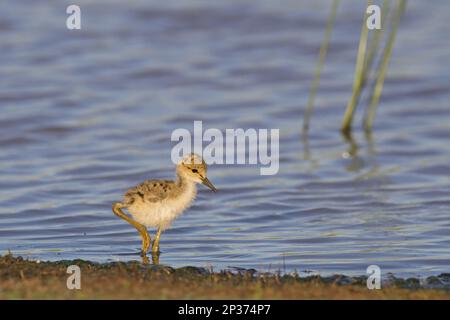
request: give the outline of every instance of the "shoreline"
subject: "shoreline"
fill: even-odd
[[[368,290],[366,284],[367,276],[351,277],[343,275],[301,277],[295,274],[259,273],[252,269],[233,272],[227,270],[212,272],[205,268],[189,267],[174,268],[163,265],[145,265],[136,261],[124,262],[96,263],[83,260],[65,260],[53,262],[28,260],[8,254],[0,257],[0,299],[450,299],[450,274],[446,273],[420,280],[413,278],[403,279],[394,277],[388,281],[382,281],[381,290]],[[68,278],[73,275],[66,269],[71,265],[77,265],[80,269],[80,289],[71,290],[67,288]]]

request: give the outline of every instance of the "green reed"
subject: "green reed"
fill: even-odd
[[[367,26],[367,21],[368,15],[365,11],[362,24],[361,31],[356,59],[354,77],[352,89],[352,94],[346,108],[341,127],[341,131],[347,136],[351,134],[352,124],[359,101],[363,91],[367,84],[376,56],[379,54],[381,41],[385,30],[384,24],[385,19],[389,14],[389,0],[383,0],[381,12],[382,26],[381,30],[374,30],[369,33]],[[388,40],[382,51],[380,61],[376,69],[372,72],[375,76],[376,80],[370,93],[370,102],[365,115],[363,124],[366,131],[371,131],[373,124],[377,106],[379,103],[387,71],[390,58],[395,40],[398,27],[406,6],[406,0],[398,0],[397,9],[393,9],[391,27],[388,34]],[[311,86],[306,109],[304,114],[303,133],[306,134],[309,129],[310,120],[319,83],[322,69],[324,64],[327,51],[336,16],[339,0],[334,0],[332,6],[328,19],[323,41],[320,48],[319,57],[315,70],[314,77]],[[373,1],[367,0],[367,7],[371,5]]]
[[[384,50],[383,55],[380,66],[377,72],[376,82],[371,96],[370,103],[368,107],[368,111],[366,116],[364,120],[364,128],[366,132],[372,130],[376,109],[379,102],[382,91],[390,57],[392,53],[392,49],[396,38],[396,35],[400,21],[405,9],[406,5],[406,0],[399,0],[398,6],[395,14],[393,20],[391,31],[386,45]]]
[[[367,54],[367,59],[365,59],[364,72],[362,81],[363,81],[362,85],[364,88],[370,70],[375,57],[378,50],[384,28],[382,28],[379,30],[377,29],[372,31],[373,35],[370,40],[368,53]],[[383,22],[388,15],[389,3],[390,0],[384,0],[382,5],[381,18]]]
[[[314,103],[315,98],[320,80],[321,73],[325,60],[326,54],[328,50],[329,42],[330,38],[333,28],[337,11],[339,0],[334,0],[333,2],[331,11],[327,20],[327,24],[325,32],[323,41],[320,48],[319,54],[319,58],[315,68],[314,78],[312,82],[309,95],[306,110],[305,108],[303,127],[303,134],[306,134],[309,129],[310,120],[313,109]]]
[[[363,78],[367,73],[365,69],[366,63],[365,61],[366,57],[366,53],[368,38],[368,29],[366,25],[366,21],[368,16],[366,12],[364,12],[364,16],[361,31],[357,56],[356,62],[354,79],[353,86],[352,95],[346,109],[341,129],[344,134],[349,134],[351,130],[351,126],[358,101],[362,91],[364,82]],[[369,0],[367,2],[367,6],[371,5],[373,1]]]

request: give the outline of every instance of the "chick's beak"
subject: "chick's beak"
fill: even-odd
[[[209,179],[205,177],[203,178],[202,179],[202,183],[212,190],[213,192],[217,192],[218,191],[214,186],[209,180]]]

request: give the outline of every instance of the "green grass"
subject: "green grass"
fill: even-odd
[[[259,275],[249,271],[234,274],[228,271],[208,272],[204,269],[191,267],[173,268],[166,266],[144,265],[138,262],[99,264],[80,260],[38,263],[9,255],[0,256],[0,299],[450,299],[450,291],[423,289],[404,289],[396,285],[384,287],[380,290],[367,290],[364,277],[352,277],[352,284],[340,285],[339,280],[342,276],[326,277],[312,276],[305,279],[295,274],[280,275],[276,273]],[[77,264],[81,270],[81,290],[69,290],[66,286],[67,276],[67,266]],[[405,280],[401,280],[400,286],[405,285]]]

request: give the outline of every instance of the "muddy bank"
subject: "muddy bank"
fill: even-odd
[[[366,277],[349,277],[342,275],[323,277],[318,276],[300,277],[295,274],[282,275],[278,274],[259,273],[254,270],[245,270],[212,272],[203,268],[191,267],[175,268],[158,265],[144,265],[138,262],[116,262],[101,264],[80,260],[49,262],[30,261],[10,255],[0,256],[0,299],[180,299],[450,299],[449,285],[450,274],[443,274],[422,280],[416,279],[401,279],[392,277],[382,282],[382,290],[368,290],[366,286]],[[66,269],[71,265],[78,265],[81,271],[81,290],[68,290],[67,285],[68,274]]]

